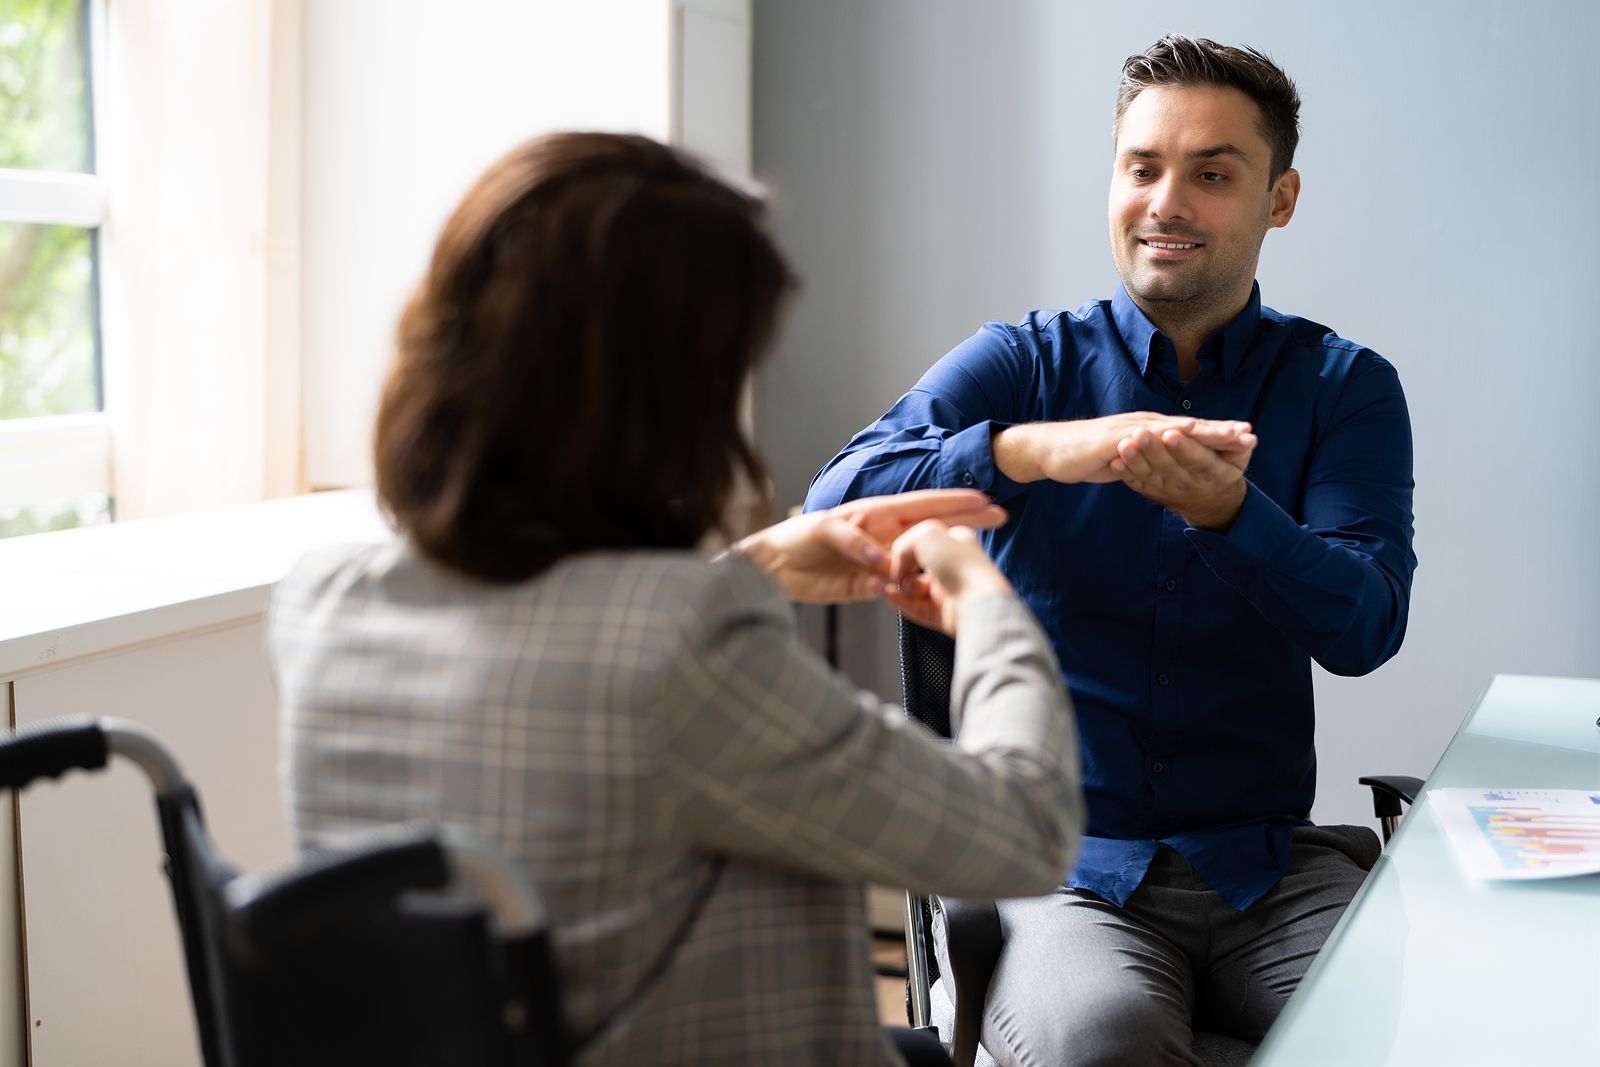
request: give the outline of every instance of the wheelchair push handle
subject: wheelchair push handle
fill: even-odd
[[[41,777],[57,778],[73,769],[98,770],[106,766],[110,750],[105,730],[94,716],[80,715],[51,721],[21,730],[0,740],[0,788],[22,789]]]
[[[0,738],[0,788],[21,789],[41,777],[57,777],[73,769],[95,771],[105,768],[111,755],[121,756],[134,764],[148,777],[158,796],[169,795],[188,788],[181,768],[158,736],[139,723],[117,717],[81,715],[50,720]]]

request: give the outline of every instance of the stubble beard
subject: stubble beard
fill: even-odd
[[[1233,265],[1210,262],[1195,262],[1178,265],[1171,271],[1139,261],[1139,240],[1130,237],[1126,263],[1119,265],[1119,273],[1131,297],[1153,322],[1167,331],[1180,330],[1192,324],[1211,326],[1230,318],[1239,311],[1238,291],[1246,286],[1241,277],[1247,272],[1253,281],[1254,263],[1246,265],[1245,270],[1229,269]],[[1206,252],[1214,251],[1208,242]]]
[[[1135,301],[1151,319],[1169,328],[1207,319],[1215,315],[1221,294],[1213,274],[1203,268],[1209,265],[1202,263],[1187,264],[1177,270],[1167,271],[1153,265],[1138,263],[1135,259],[1122,274],[1124,284]]]

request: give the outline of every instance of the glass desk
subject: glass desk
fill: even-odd
[[[1600,875],[1517,882],[1468,881],[1427,798],[1435,787],[1534,787],[1600,790],[1600,680],[1497,675],[1463,723],[1371,874],[1251,1062],[1252,1067],[1335,1065],[1600,1065]]]

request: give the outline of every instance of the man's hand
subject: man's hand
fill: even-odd
[[[1119,444],[1141,430],[1155,436],[1174,429],[1207,448],[1238,451],[1239,436],[1251,429],[1247,423],[1179,417],[1143,411],[1072,421],[1028,423],[1005,428],[993,436],[992,447],[995,465],[1008,477],[1020,484],[1045,479],[1063,483],[1103,483],[1117,481],[1122,473],[1111,465],[1119,459]]]
[[[1226,532],[1237,516],[1246,496],[1245,473],[1258,438],[1243,423],[1244,428],[1231,443],[1219,449],[1175,428],[1156,433],[1140,427],[1117,443],[1117,457],[1108,466],[1132,489],[1151,500],[1173,510],[1192,527]]]
[[[779,583],[791,600],[809,603],[836,603],[873,599],[883,594],[890,577],[890,546],[903,534],[925,520],[934,519],[950,526],[993,528],[1006,522],[1007,513],[977,490],[924,490],[889,496],[865,498],[824,511],[799,515],[743,538],[736,547]]]
[[[936,520],[926,520],[905,533],[891,547],[891,574],[897,583],[884,592],[891,604],[909,619],[955,637],[961,602],[967,597],[1010,592],[1010,584],[986,554],[971,528],[951,528]]]

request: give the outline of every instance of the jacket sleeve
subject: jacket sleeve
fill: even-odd
[[[1072,716],[1055,661],[1040,628],[1019,601],[1005,595],[970,603],[961,617],[952,700],[960,730],[955,744],[936,738],[832,671],[800,642],[789,605],[765,577],[744,561],[730,561],[718,602],[699,605],[694,653],[675,664],[663,698],[667,707],[666,763],[682,805],[675,823],[698,847],[808,871],[839,881],[886,883],[922,891],[977,896],[1007,896],[1046,892],[1061,882],[1074,859],[1084,820]]]
[[[933,488],[977,488],[1001,503],[1023,489],[995,468],[990,441],[994,431],[1026,418],[1030,358],[1019,344],[1016,330],[1003,323],[991,322],[940,360],[885,415],[857,435],[813,479],[804,506],[810,512],[862,497]]]
[[[1227,534],[1191,529],[1186,533],[1210,568],[1257,607],[1263,616],[1332,673],[1351,676],[1370,673],[1397,652],[1404,638],[1416,557],[1412,549],[1412,440],[1406,400],[1393,366],[1369,352],[1342,389],[1330,425],[1308,461],[1301,523],[1252,485],[1239,515]]]

